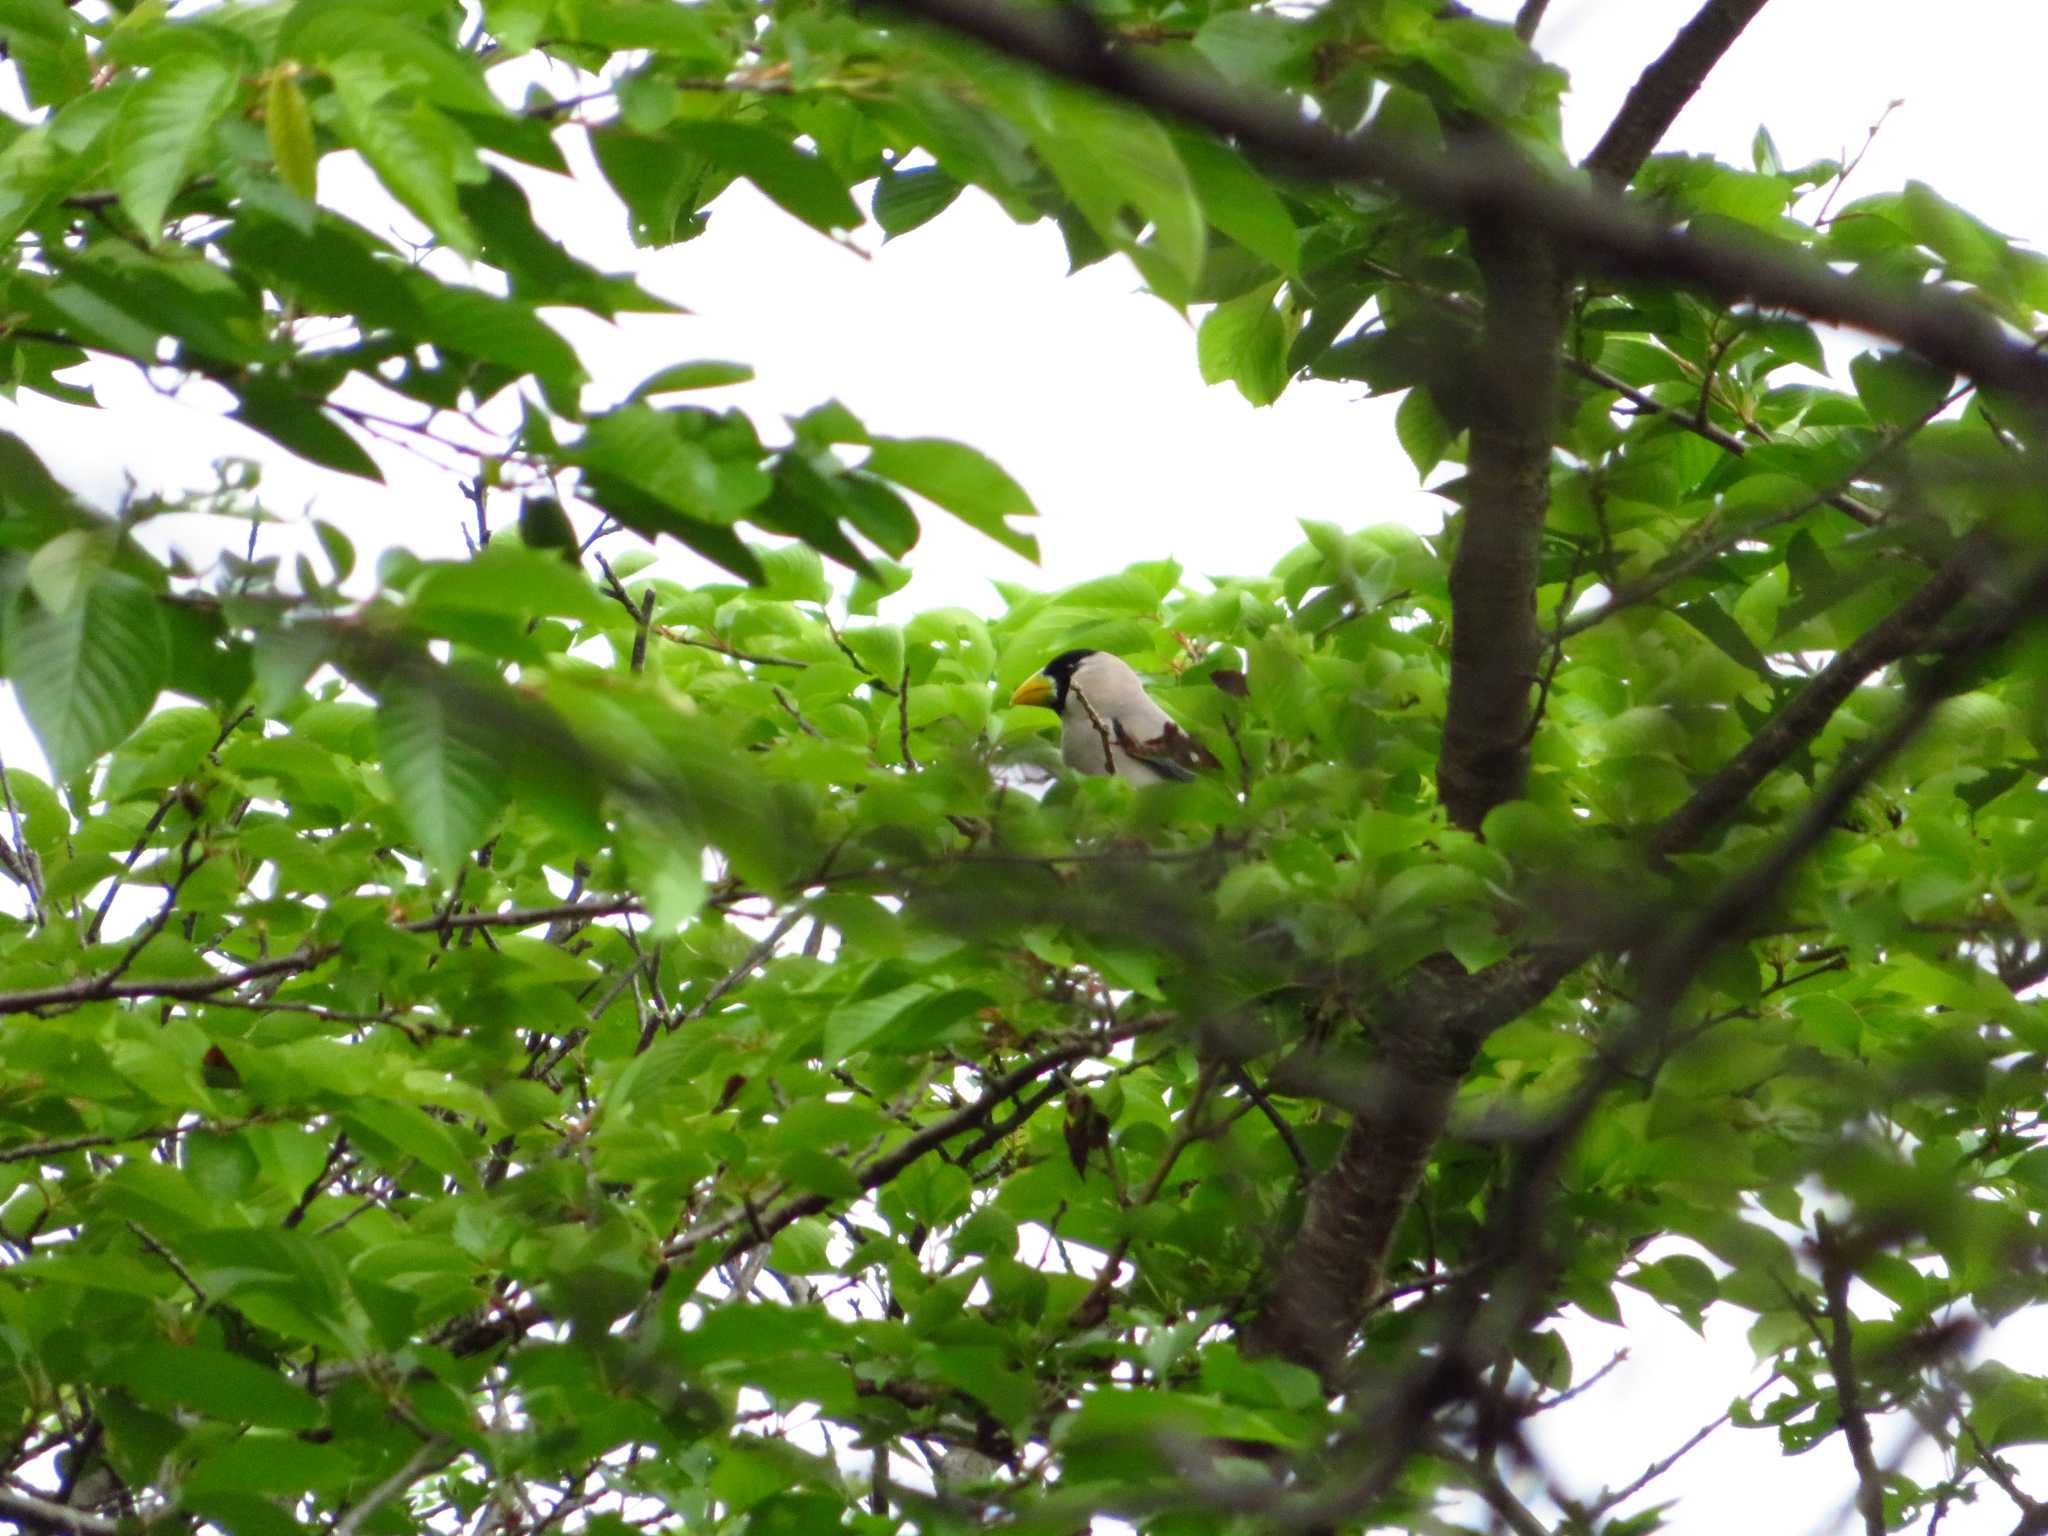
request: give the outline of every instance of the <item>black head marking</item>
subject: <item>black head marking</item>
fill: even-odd
[[[1052,680],[1055,690],[1054,711],[1063,713],[1069,689],[1075,672],[1079,665],[1088,658],[1098,653],[1091,649],[1081,648],[1066,651],[1057,656],[1041,669],[1043,674]]]

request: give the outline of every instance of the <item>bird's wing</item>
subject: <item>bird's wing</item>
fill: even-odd
[[[1213,769],[1220,766],[1211,752],[1169,718],[1156,735],[1146,740],[1135,740],[1123,721],[1119,718],[1113,726],[1117,744],[1126,755],[1164,777],[1180,782],[1191,782],[1197,769]]]

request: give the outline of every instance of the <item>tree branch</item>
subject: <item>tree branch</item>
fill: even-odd
[[[1471,244],[1487,286],[1484,333],[1472,394],[1476,408],[1470,432],[1468,496],[1449,576],[1452,611],[1448,705],[1437,772],[1437,791],[1454,826],[1476,831],[1490,809],[1521,794],[1530,745],[1531,694],[1541,650],[1534,605],[1556,423],[1560,351],[1565,323],[1564,278],[1547,243],[1538,234],[1506,221],[1486,217],[1472,225]]]
[[[1313,1370],[1334,1388],[1350,1341],[1383,1288],[1388,1249],[1446,1125],[1458,1085],[1486,1036],[1548,994],[1583,957],[1553,948],[1511,958],[1468,976],[1454,963],[1425,962],[1410,972],[1370,1025],[1381,1060],[1365,1092],[1344,1096],[1354,1116],[1334,1165],[1312,1184],[1300,1226],[1278,1265],[1271,1287],[1242,1336],[1247,1353],[1275,1354]]]
[[[1061,77],[1210,130],[1282,173],[1325,182],[1361,182],[1383,187],[1422,209],[1466,227],[1488,214],[1550,239],[1564,262],[1627,278],[1643,277],[1693,288],[1728,304],[1751,303],[1864,330],[2041,408],[2048,408],[2048,360],[2008,338],[1996,318],[1961,296],[1934,287],[1841,276],[1819,259],[1758,237],[1738,240],[1678,230],[1613,197],[1582,192],[1502,145],[1431,154],[1410,143],[1342,135],[1303,114],[1298,103],[1273,93],[1238,93],[1121,45],[1075,9],[1028,10],[990,0],[886,0],[893,10],[960,34]]]
[[[1767,0],[1707,0],[1660,57],[1644,70],[1600,141],[1584,165],[1599,180],[1619,189],[1628,184],[1720,59]]]
[[[1825,727],[1850,694],[1880,668],[1922,648],[1933,636],[1937,625],[1970,594],[1992,554],[1983,540],[1970,540],[1901,607],[1846,646],[1753,735],[1736,756],[1705,782],[1653,832],[1649,846],[1660,857],[1691,847],[1734,812],[1764,780]]]
[[[19,1521],[25,1529],[71,1536],[118,1536],[122,1524],[114,1519],[89,1514],[13,1488],[0,1485],[0,1513]]]
[[[956,1136],[985,1122],[1001,1105],[1028,1084],[1065,1065],[1100,1052],[1109,1045],[1163,1028],[1170,1020],[1161,1016],[1150,1017],[1050,1049],[990,1082],[973,1102],[924,1128],[854,1172],[854,1179],[862,1190],[873,1190],[893,1180],[914,1162]],[[676,1260],[738,1228],[744,1228],[721,1252],[719,1262],[729,1262],[771,1238],[797,1219],[825,1210],[832,1202],[829,1196],[814,1193],[798,1196],[767,1212],[743,1212],[712,1222],[671,1242],[663,1252],[667,1259]]]
[[[340,952],[341,944],[306,945],[288,954],[211,976],[122,982],[117,970],[48,987],[0,994],[0,1015],[50,1007],[111,1000],[166,999],[198,1000],[260,980],[312,970]],[[518,928],[564,920],[639,913],[637,897],[602,901],[418,919],[397,925],[401,931],[419,933],[472,928]]]
[[[1850,1267],[1839,1236],[1823,1216],[1818,1218],[1818,1245],[1829,1328],[1822,1340],[1836,1390],[1838,1419],[1857,1475],[1856,1503],[1864,1523],[1866,1536],[1886,1536],[1882,1477],[1874,1452],[1872,1433],[1861,1399],[1860,1382],[1854,1361],[1853,1322],[1848,1301]]]

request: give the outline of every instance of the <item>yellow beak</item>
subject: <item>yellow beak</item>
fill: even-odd
[[[1041,673],[1032,675],[1015,690],[1010,700],[1011,706],[1032,706],[1049,709],[1054,707],[1056,691],[1051,680]]]

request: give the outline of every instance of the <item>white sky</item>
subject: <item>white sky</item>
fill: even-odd
[[[1442,506],[1421,492],[1391,430],[1392,402],[1362,400],[1355,385],[1295,385],[1269,410],[1249,409],[1231,387],[1200,384],[1191,323],[1148,296],[1120,260],[1068,278],[1061,239],[1049,225],[1018,229],[975,193],[930,225],[884,247],[873,229],[857,236],[870,261],[815,235],[741,187],[718,203],[706,238],[650,258],[627,245],[622,212],[601,192],[557,183],[541,213],[599,267],[639,267],[651,288],[691,308],[690,317],[566,322],[609,400],[659,367],[697,357],[751,362],[756,383],[702,398],[744,404],[773,441],[777,417],[838,396],[879,431],[954,436],[988,451],[1024,483],[1042,511],[1038,571],[935,512],[912,563],[918,573],[900,605],[995,607],[989,577],[1053,586],[1168,553],[1199,575],[1262,571],[1299,539],[1296,518],[1435,527]],[[2039,171],[2041,69],[2048,60],[2048,4],[2033,0],[1776,0],[1742,38],[1665,144],[1747,165],[1754,129],[1768,124],[1788,165],[1853,152],[1890,101],[1901,100],[1849,187],[1851,197],[1921,179],[2002,230],[2048,249],[2048,182]],[[92,369],[104,412],[0,401],[0,425],[24,435],[74,487],[110,505],[128,473],[149,490],[204,486],[219,455],[262,457],[269,505],[286,514],[308,505],[347,528],[365,554],[400,540],[425,553],[458,553],[465,506],[452,478],[380,447],[390,486],[382,489],[289,462],[211,408],[164,399],[129,369]],[[1579,1405],[1536,1422],[1541,1444],[1567,1487],[1582,1497],[1627,1481],[1754,1383],[1739,1313],[1704,1346],[1645,1300],[1629,1305],[1630,1328],[1574,1327],[1570,1341],[1583,1373],[1626,1345],[1632,1360]],[[1724,1431],[1640,1501],[1681,1497],[1672,1530],[1703,1533],[1739,1519],[1775,1533],[1844,1529],[1850,1476],[1839,1436],[1799,1460],[1782,1460],[1769,1433]],[[1573,74],[1566,138],[1577,154],[1591,146],[1634,77],[1696,7],[1695,0],[1555,0],[1537,44]],[[1944,1521],[1953,1536],[2009,1529],[2013,1514],[1996,1494]],[[361,178],[329,156],[322,196],[361,208]],[[2016,1369],[2048,1367],[2037,1328],[2030,1343],[2002,1335],[1996,1347]],[[33,765],[16,723],[0,726],[10,762]],[[1512,15],[1513,0],[1485,0],[1481,12]]]

